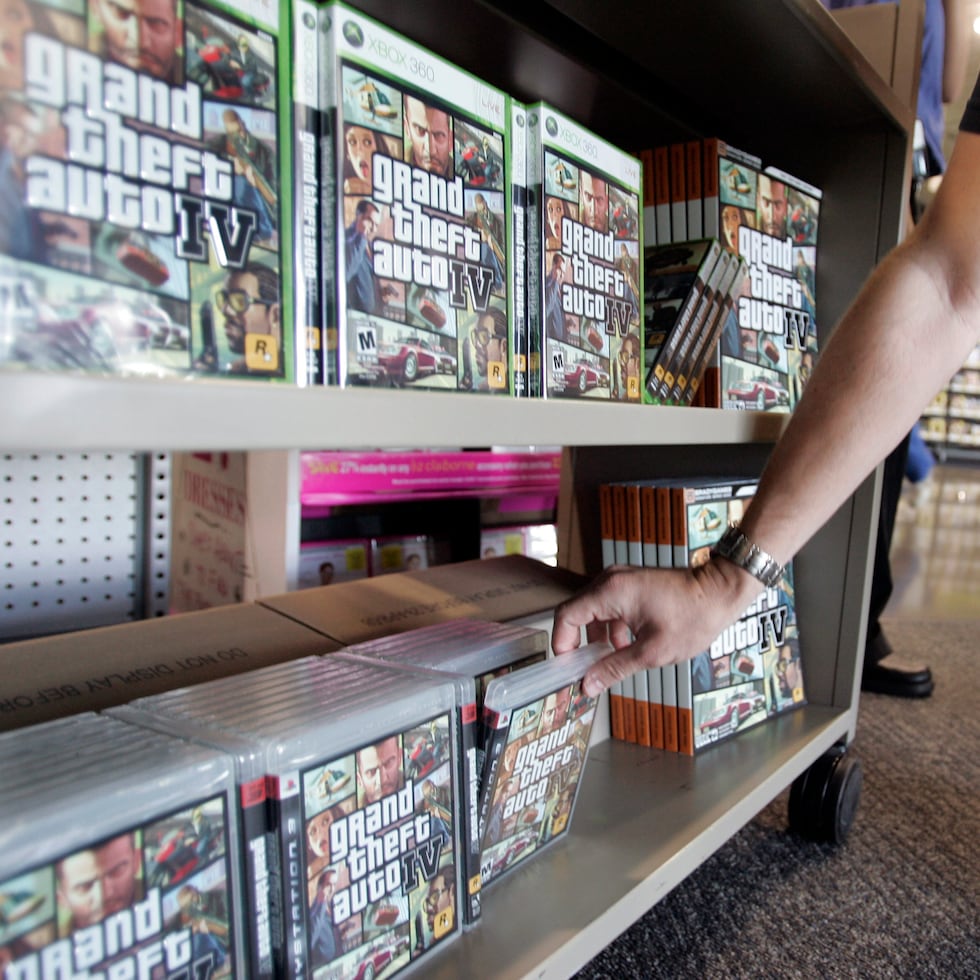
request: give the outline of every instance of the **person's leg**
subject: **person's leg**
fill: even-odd
[[[926,697],[933,691],[933,681],[928,667],[911,667],[894,663],[882,663],[892,654],[892,649],[881,627],[880,618],[892,594],[894,586],[890,562],[890,552],[894,528],[906,466],[909,444],[908,435],[884,461],[876,549],[870,595],[862,687],[865,691],[909,697]]]

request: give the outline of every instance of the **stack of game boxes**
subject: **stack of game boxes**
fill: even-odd
[[[610,712],[612,737],[690,755],[806,702],[792,568],[788,565],[777,587],[765,588],[739,618],[694,659],[637,673],[611,690]],[[603,526],[606,549],[616,563],[655,568],[693,567],[708,560],[711,549],[730,524],[738,522],[753,498],[757,482],[754,478],[717,476],[699,479],[657,480],[606,484],[600,487],[600,506],[606,515]]]
[[[0,929],[0,962],[4,977],[107,976],[202,976],[244,978],[268,975],[246,951],[248,930],[241,890],[241,843],[238,831],[233,759],[224,752],[166,734],[139,730],[121,720],[87,713],[0,734],[0,768],[4,789],[0,803],[0,894],[4,898]]]
[[[346,659],[341,654],[304,659],[207,684],[142,699],[111,711],[150,730],[175,731],[233,755],[245,844],[247,913],[258,956],[269,953],[275,975],[301,976],[324,966],[351,976],[365,964],[392,972],[425,959],[430,951],[454,939],[461,931],[457,689],[451,679],[411,674],[379,664]]]

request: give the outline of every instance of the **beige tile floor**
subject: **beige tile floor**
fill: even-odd
[[[891,560],[895,589],[883,616],[883,620],[980,619],[980,466],[965,464],[940,464],[935,467],[927,480],[917,485],[905,483],[896,521],[891,553]]]

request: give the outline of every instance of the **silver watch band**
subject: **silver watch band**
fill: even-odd
[[[746,570],[769,588],[777,585],[784,570],[769,554],[762,550],[742,533],[737,525],[732,524],[711,549],[711,554],[720,556]]]

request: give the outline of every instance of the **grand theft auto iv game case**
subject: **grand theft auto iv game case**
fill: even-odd
[[[721,408],[790,412],[797,403],[817,357],[817,329],[815,291],[815,270],[821,191],[779,170],[759,168],[757,160],[720,159],[719,200],[722,244],[743,258],[748,266],[748,277],[720,337],[721,385]]]
[[[596,643],[492,680],[487,687],[484,704],[485,752],[481,793],[480,820],[483,885],[484,889],[508,870],[564,836],[568,830],[586,762],[597,699],[584,695],[580,684],[588,668],[612,649],[609,645]]]
[[[0,109],[5,135],[0,152],[4,209],[0,217],[0,286],[6,329],[0,339],[0,366],[135,375],[235,377],[288,380],[296,379],[292,308],[292,249],[284,247],[292,212],[290,112],[281,111],[289,85],[289,30],[279,28],[285,7],[260,3],[164,2],[153,22],[152,34],[130,30],[118,5],[91,0],[70,4],[28,0],[19,48],[0,70]]]
[[[511,393],[513,275],[509,255],[509,202],[512,190],[507,168],[510,120],[507,95],[353,9],[332,2],[321,9],[325,47],[321,49],[321,96],[327,133],[321,166],[325,199],[323,261],[328,350],[334,353],[327,380],[352,385]]]
[[[691,755],[806,703],[792,564],[788,564],[777,586],[763,589],[735,623],[726,628],[704,652],[676,666],[678,750]],[[675,567],[697,566],[708,560],[711,550],[731,523],[737,524],[751,504],[758,483],[755,479],[710,478],[670,488],[673,562]]]
[[[0,926],[0,972],[6,980],[59,980],[76,977],[249,978],[243,953],[238,876],[238,836],[232,813],[234,802],[232,761],[223,753],[160,733],[142,732],[121,721],[90,713],[7,733],[0,737],[0,765],[4,772],[4,792],[0,801],[0,890],[4,910]]]
[[[213,683],[146,699],[118,711],[151,727],[176,727],[192,738],[223,748],[235,756],[242,790],[251,785],[249,774],[261,771],[265,790],[267,887],[275,977],[354,976],[369,963],[375,973],[401,971],[460,933],[462,927],[458,804],[457,695],[453,680],[433,674],[422,675],[340,655],[310,658]]]
[[[461,810],[461,833],[466,864],[464,877],[467,901],[463,908],[465,923],[471,924],[479,918],[481,910],[481,886],[479,820],[480,779],[482,775],[484,754],[482,718],[486,686],[493,678],[540,662],[547,657],[548,636],[546,631],[510,624],[502,624],[484,620],[460,619],[417,629],[347,647],[342,656],[359,655],[408,668],[432,670],[458,679],[461,695],[458,724],[461,741],[459,756],[461,765],[460,782],[463,795]],[[430,757],[426,745],[420,745],[419,765],[427,765]]]
[[[531,362],[540,364],[540,372],[530,378],[531,394],[552,397],[584,397],[639,403],[642,397],[643,340],[641,318],[643,282],[640,160],[608,143],[543,102],[527,106],[527,176],[530,203],[527,212],[528,322]]]

